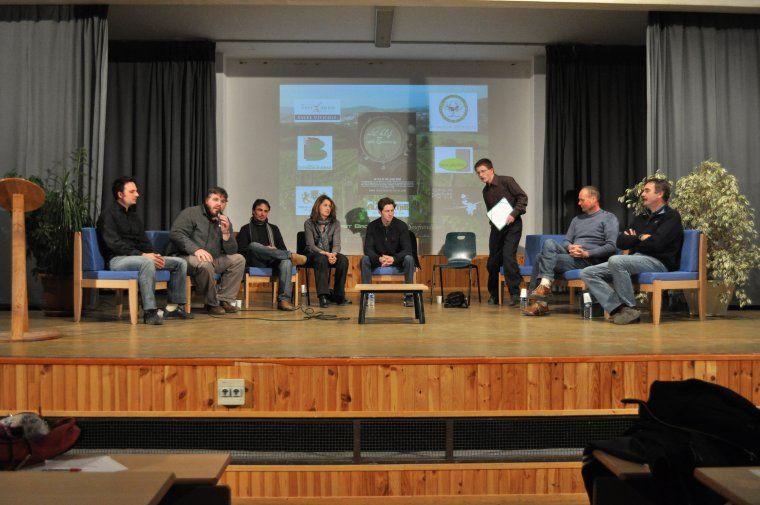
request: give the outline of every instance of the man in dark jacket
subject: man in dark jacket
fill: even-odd
[[[249,223],[243,226],[238,234],[238,242],[240,249],[247,257],[247,264],[252,267],[271,268],[278,278],[278,310],[291,311],[296,309],[292,302],[292,269],[293,265],[299,266],[305,264],[307,260],[305,256],[288,251],[278,227],[268,222],[268,217],[270,210],[270,203],[264,199],[256,199],[252,206],[252,217]]]
[[[581,274],[581,278],[593,296],[612,317],[613,324],[627,324],[639,321],[640,313],[635,307],[635,298],[631,276],[644,272],[663,272],[676,270],[680,265],[680,254],[683,243],[683,227],[680,214],[667,205],[671,190],[670,183],[666,180],[651,178],[644,185],[641,195],[642,200],[647,209],[646,213],[635,218],[632,227],[619,235],[617,241],[617,248],[630,251],[628,255],[612,255],[607,262],[585,268]]]
[[[522,278],[519,271],[516,255],[522,232],[522,224],[521,215],[526,212],[528,197],[513,177],[496,175],[491,160],[484,158],[477,161],[475,165],[475,172],[484,184],[483,195],[488,212],[504,198],[513,209],[507,218],[506,225],[500,230],[491,222],[489,240],[489,256],[487,262],[489,299],[488,304],[497,304],[499,292],[499,270],[503,267],[510,296],[505,303],[511,306],[516,305],[519,298],[519,288]]]
[[[235,303],[245,269],[245,259],[241,254],[236,254],[238,249],[230,221],[222,212],[223,206],[228,197],[227,192],[221,187],[213,187],[208,190],[203,204],[184,209],[175,220],[172,226],[170,250],[185,258],[198,291],[205,295],[205,309],[213,315],[238,312]],[[218,285],[214,274],[221,274],[221,279]]]
[[[186,282],[187,262],[181,258],[165,257],[155,250],[146,236],[144,226],[136,211],[136,205],[139,195],[134,178],[124,176],[115,180],[111,188],[115,201],[100,214],[97,225],[97,231],[100,248],[109,269],[115,271],[138,271],[138,282],[146,324],[162,324],[164,318],[190,319],[192,315],[185,312],[184,307],[186,303]],[[170,279],[168,283],[167,304],[162,317],[157,309],[155,295],[156,269],[164,269],[170,271]]]
[[[403,270],[406,284],[414,283],[415,264],[409,229],[406,223],[394,217],[396,204],[393,199],[386,197],[378,201],[378,207],[381,217],[373,221],[367,226],[364,244],[364,256],[361,262],[361,275],[363,284],[368,284],[372,282],[372,270],[379,267],[389,267],[393,266]],[[411,294],[407,293],[404,299],[404,306],[413,306],[413,299]]]

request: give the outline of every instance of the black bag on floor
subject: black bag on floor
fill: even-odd
[[[750,401],[727,388],[695,379],[670,382],[656,381],[652,384],[648,401],[623,400],[623,403],[637,403],[639,407],[639,419],[621,438],[592,442],[584,451],[583,477],[587,492],[592,500],[593,483],[596,478],[611,475],[593,456],[592,452],[597,449],[626,460],[649,465],[653,477],[639,485],[636,489],[654,504],[722,505],[725,501],[696,481],[693,475],[695,467],[748,466],[757,465],[760,460],[760,411]]]
[[[455,291],[447,294],[444,304],[444,308],[468,308],[469,302],[463,291]]]

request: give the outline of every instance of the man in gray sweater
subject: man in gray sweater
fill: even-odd
[[[171,242],[169,250],[187,261],[188,271],[192,276],[197,290],[205,295],[205,307],[208,313],[215,315],[238,312],[235,303],[245,269],[245,259],[241,254],[237,254],[237,242],[232,232],[230,220],[222,212],[228,197],[227,192],[221,187],[213,187],[208,190],[203,204],[184,209],[175,220],[172,226],[170,236]],[[221,276],[217,289],[216,273]]]
[[[604,262],[617,251],[615,245],[619,229],[618,219],[615,215],[600,208],[598,189],[592,186],[584,186],[579,193],[578,204],[584,213],[572,220],[564,240],[561,244],[551,239],[545,241],[541,251],[535,261],[532,274],[530,298],[535,301],[522,311],[527,315],[539,316],[548,312],[548,306],[543,300],[551,294],[551,286],[556,274],[561,274],[570,270],[579,269]]]

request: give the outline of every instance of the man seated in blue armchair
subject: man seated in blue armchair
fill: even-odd
[[[628,255],[612,255],[607,262],[585,268],[581,273],[581,277],[590,293],[612,317],[612,322],[616,324],[627,324],[640,321],[640,313],[635,307],[635,298],[631,276],[645,272],[663,272],[676,270],[680,264],[680,255],[683,243],[684,233],[680,213],[667,205],[671,190],[671,184],[666,180],[651,178],[646,181],[640,196],[647,210],[645,214],[635,217],[631,228],[618,235],[617,248],[630,251]]]
[[[114,202],[100,214],[97,225],[97,231],[100,248],[107,266],[114,271],[138,271],[138,284],[144,312],[144,324],[162,325],[164,318],[192,319],[192,315],[185,312],[187,263],[184,259],[170,256],[163,256],[155,250],[146,235],[143,223],[136,211],[136,205],[139,195],[135,180],[126,176],[115,180],[112,186]],[[167,303],[162,317],[158,311],[155,296],[156,270],[163,269],[170,271],[170,278],[168,284]]]
[[[551,294],[551,287],[556,275],[572,270],[581,269],[604,262],[616,252],[615,244],[619,231],[619,222],[614,214],[600,208],[600,192],[595,186],[585,186],[579,191],[578,204],[583,213],[572,220],[563,242],[559,243],[552,239],[546,240],[534,263],[530,287],[532,291],[529,296],[532,302],[522,311],[525,315],[540,316],[548,313],[548,304],[543,300]]]

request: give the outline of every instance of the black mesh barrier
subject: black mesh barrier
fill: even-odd
[[[325,464],[361,462],[445,462],[466,461],[571,461],[580,459],[583,447],[590,441],[618,437],[636,420],[636,416],[553,416],[544,417],[343,419],[174,418],[170,419],[136,418],[82,418],[77,421],[81,429],[81,436],[74,449],[78,452],[199,452],[220,451],[231,452],[234,464],[272,463]]]

